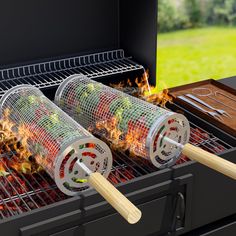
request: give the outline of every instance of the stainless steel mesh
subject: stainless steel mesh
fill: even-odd
[[[65,111],[87,129],[103,138],[111,143],[112,147],[128,151],[133,155],[150,159],[154,165],[160,168],[166,167],[175,163],[181,152],[180,148],[167,141],[164,137],[167,137],[179,143],[184,144],[188,142],[190,131],[189,123],[183,115],[171,112],[138,99],[130,96],[119,91],[89,79],[85,76],[77,75],[72,75],[65,80],[59,87],[56,93],[55,102]]]
[[[22,138],[22,142],[25,141],[29,149],[34,155],[37,161],[54,179],[61,191],[69,195],[73,195],[81,191],[89,188],[86,174],[79,166],[76,162],[80,161],[85,163],[88,168],[92,171],[99,171],[107,178],[112,166],[112,157],[109,147],[104,143],[97,139],[71,118],[46,97],[43,94],[39,89],[30,85],[19,85],[7,91],[0,101],[2,113],[15,125],[13,127]]]

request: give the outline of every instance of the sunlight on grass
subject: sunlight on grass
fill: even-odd
[[[166,86],[171,87],[211,78],[218,79],[236,75],[236,28],[211,27],[209,28],[185,30],[161,34],[158,35],[157,67],[157,84],[160,90],[161,89]]]

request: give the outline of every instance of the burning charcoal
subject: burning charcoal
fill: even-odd
[[[28,198],[26,199],[24,199],[26,203],[30,209],[34,209],[38,207],[34,204],[36,203],[31,202],[33,201]]]
[[[16,145],[16,146],[18,150],[21,146],[21,142],[19,140]]]
[[[122,170],[122,173],[129,179],[133,179],[134,178],[133,171],[129,168],[130,169],[126,169]]]
[[[113,174],[114,173],[110,174],[108,179],[114,184],[118,184],[119,182],[115,176],[113,176]]]
[[[176,163],[176,165],[184,163],[190,160],[189,158],[183,155],[181,155],[181,157]]]

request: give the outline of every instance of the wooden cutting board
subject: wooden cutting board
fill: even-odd
[[[177,87],[170,89],[169,93],[173,98],[175,103],[179,104],[184,107],[185,107],[189,110],[195,114],[211,123],[230,134],[236,137],[236,90],[221,83],[212,79],[194,83]],[[179,95],[191,94],[202,100],[212,106],[218,109],[222,109],[230,114],[231,118],[223,116],[220,116],[223,118],[223,122],[201,111],[187,103],[178,98]],[[211,95],[207,96],[202,96],[196,95],[196,91],[195,88],[204,88],[208,89]],[[209,111],[214,111],[210,109],[187,97],[187,98],[203,108]],[[211,97],[219,101],[217,102],[211,99]],[[227,96],[234,99],[232,100],[226,97]],[[226,96],[219,95],[222,93]],[[202,94],[205,90],[201,90]],[[198,89],[198,94],[200,91]],[[216,93],[217,91],[220,93]],[[229,108],[232,107],[233,109]]]

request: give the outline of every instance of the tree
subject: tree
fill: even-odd
[[[236,23],[236,1],[234,0],[218,0],[218,4],[215,6],[214,11],[215,21],[220,24],[228,24],[232,25]]]
[[[188,22],[188,17],[185,11],[185,8],[179,7],[178,10],[175,4],[173,4],[173,0],[159,0],[158,3],[158,30],[161,32],[169,31],[178,29],[187,28]]]
[[[192,27],[195,27],[201,25],[203,23],[202,20],[201,5],[201,1],[197,0],[185,0],[184,5],[185,5],[186,11],[189,17],[189,21]]]
[[[169,31],[174,29],[175,22],[174,21],[174,17],[175,11],[174,7],[171,3],[170,0],[159,0],[158,3],[158,30],[161,31]]]
[[[202,26],[207,25],[236,25],[236,0],[159,0],[158,9],[158,29],[162,32],[180,29],[190,28]]]

